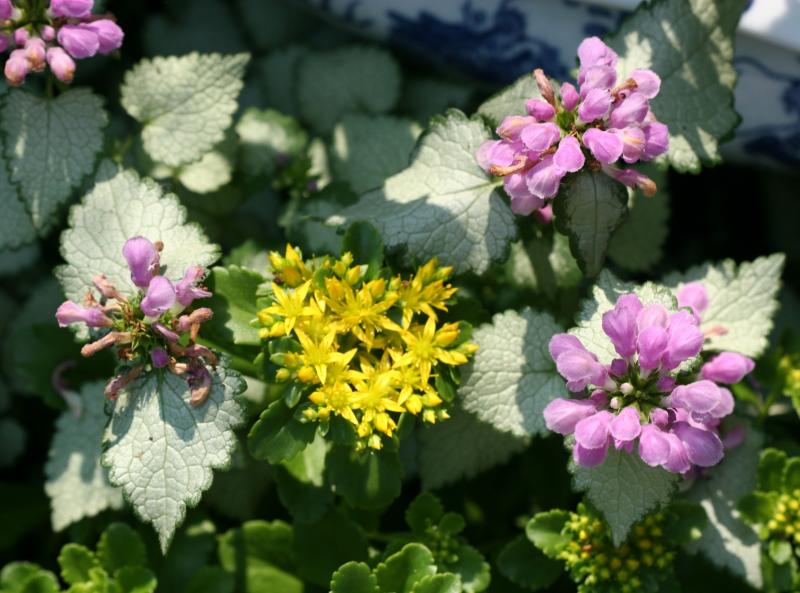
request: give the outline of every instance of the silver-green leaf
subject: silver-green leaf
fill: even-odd
[[[508,432],[518,437],[548,434],[542,411],[553,399],[569,396],[564,381],[558,373],[548,350],[550,338],[563,330],[549,314],[525,309],[521,314],[512,310],[494,316],[492,323],[481,326],[474,331],[473,340],[479,347],[459,389],[464,408],[498,430]]]
[[[226,363],[223,359],[215,370],[209,369],[213,378],[211,393],[203,405],[195,406],[189,403],[191,393],[185,378],[164,371],[148,373],[121,392],[114,405],[112,416],[105,435],[105,449],[102,460],[109,469],[109,477],[112,483],[122,488],[125,496],[140,517],[153,525],[158,535],[162,551],[166,551],[177,527],[185,517],[187,506],[195,506],[213,481],[212,470],[226,467],[230,464],[232,452],[237,442],[234,429],[245,420],[242,407],[235,397],[244,390],[245,383],[238,374],[226,368]]]
[[[642,5],[607,42],[620,54],[618,72],[624,76],[638,68],[652,68],[661,78],[661,91],[650,103],[658,119],[669,126],[670,140],[667,157],[671,165],[679,171],[699,172],[702,164],[712,164],[720,161],[719,144],[732,134],[741,119],[734,109],[733,89],[736,81],[736,73],[732,63],[735,31],[742,11],[746,4],[745,0],[657,0]]]
[[[8,162],[11,182],[18,185],[20,197],[30,218],[28,224],[22,222],[22,227],[14,231],[15,240],[0,239],[0,247],[22,242],[25,237],[30,235],[29,229],[31,225],[41,236],[51,229],[59,209],[88,174],[94,170],[99,153],[103,146],[103,131],[108,122],[102,99],[87,89],[72,89],[53,99],[45,99],[23,90],[11,90],[5,99],[0,114],[0,128],[4,136],[4,154]],[[9,201],[17,198],[8,193],[4,183],[0,180],[0,197],[4,206],[18,218],[21,214]]]
[[[122,507],[122,492],[109,483],[105,470],[100,463],[103,435],[108,419],[103,407],[106,401],[103,382],[95,382],[83,386],[80,392],[75,394],[80,405],[78,414],[69,409],[63,412],[56,422],[55,433],[50,447],[49,456],[45,469],[45,490],[51,500],[51,521],[54,531],[61,531],[69,525],[86,517],[94,516],[107,509],[117,509]]]
[[[233,115],[238,107],[237,98],[243,86],[242,79],[249,60],[249,54],[222,55],[193,53],[182,57],[162,57],[142,61],[126,75],[121,98],[122,105],[131,116],[143,125],[142,138],[145,150],[154,161],[176,167],[199,160],[224,138],[225,131],[231,126]]]
[[[677,291],[687,282],[700,281],[708,292],[708,307],[701,315],[701,328],[707,336],[706,350],[731,350],[753,358],[758,356],[768,347],[768,337],[773,325],[773,318],[779,306],[777,297],[781,284],[781,275],[785,261],[784,254],[773,254],[738,266],[731,260],[726,260],[717,265],[706,264],[692,268],[684,274],[670,274],[663,282]]]
[[[648,513],[666,504],[677,485],[679,476],[662,469],[648,466],[635,454],[610,448],[606,459],[602,465],[590,468],[569,464],[574,476],[573,482],[576,490],[585,492],[592,504],[602,513],[610,527],[614,545],[619,546],[624,542],[632,525]]]
[[[443,117],[434,118],[430,128],[421,138],[407,168],[386,180],[382,188],[364,194],[356,204],[346,208],[328,220],[328,224],[347,224],[360,220],[368,221],[381,232],[388,248],[407,248],[407,257],[422,260],[435,256],[445,265],[453,266],[456,272],[472,271],[478,274],[484,273],[494,261],[501,260],[506,256],[510,242],[516,235],[515,219],[498,186],[476,163],[475,154],[480,145],[489,138],[488,131],[480,119],[468,119],[461,111],[451,110]]]
[[[131,293],[135,288],[131,281],[128,267],[122,255],[122,248],[127,239],[140,234],[154,242],[160,240],[164,245],[161,260],[165,275],[174,280],[180,279],[189,265],[209,266],[220,257],[218,247],[210,243],[200,228],[192,223],[186,223],[186,211],[173,194],[164,195],[159,185],[148,179],[142,179],[134,171],[116,171],[114,166],[107,164],[102,167],[93,190],[70,213],[68,229],[63,232],[61,239],[61,253],[66,262],[55,271],[68,298],[80,302],[91,285],[92,278],[98,274],[105,274],[114,285],[124,293]]]

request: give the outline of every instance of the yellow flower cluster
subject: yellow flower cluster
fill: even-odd
[[[429,424],[448,417],[442,398],[433,384],[442,367],[463,365],[478,348],[467,339],[459,323],[439,323],[438,313],[447,311],[447,306],[457,289],[448,284],[452,269],[438,266],[435,258],[421,267],[412,278],[367,276],[368,266],[353,265],[353,256],[348,252],[338,259],[327,257],[305,263],[298,249],[288,245],[284,255],[274,252],[269,255],[275,279],[272,285],[272,304],[258,313],[262,339],[292,338],[294,347],[271,358],[281,367],[275,376],[279,382],[296,381],[306,387],[313,405],[304,412],[308,419],[327,422],[332,415],[339,416],[352,424],[359,437],[359,447],[382,448],[381,434],[391,437],[397,427],[398,415],[406,412],[420,416]]]
[[[800,544],[800,488],[789,494],[785,493],[780,495],[775,506],[775,513],[766,526],[769,533],[768,539],[783,539],[796,544]]]
[[[608,528],[599,517],[589,513],[580,505],[577,513],[570,513],[570,518],[561,532],[571,540],[557,558],[565,561],[580,593],[591,593],[599,591],[612,591],[622,593],[634,593],[649,589],[648,584],[671,571],[675,553],[664,540],[662,527],[665,519],[663,513],[650,515],[634,527],[625,544],[617,548],[612,543]]]

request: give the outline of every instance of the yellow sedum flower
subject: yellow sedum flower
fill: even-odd
[[[257,314],[263,340],[284,339],[283,350],[271,357],[280,366],[275,379],[280,382],[295,381],[303,387],[311,405],[303,413],[309,420],[327,422],[335,415],[351,424],[358,437],[358,447],[381,449],[384,437],[392,437],[398,426],[400,415],[409,413],[430,424],[448,418],[444,398],[436,388],[436,379],[452,380],[449,368],[466,364],[478,347],[466,341],[462,326],[457,323],[439,323],[438,315],[447,311],[447,305],[458,290],[447,283],[453,270],[439,267],[435,259],[426,263],[408,280],[399,276],[366,278],[367,266],[353,265],[353,256],[348,252],[338,259],[328,257],[304,262],[301,251],[288,245],[284,255],[274,252],[269,255],[275,279],[272,285],[272,303]],[[295,346],[286,346],[285,337]]]

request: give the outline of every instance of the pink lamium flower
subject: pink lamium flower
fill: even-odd
[[[201,283],[207,271],[200,266],[189,266],[176,286],[167,277],[160,275],[159,252],[163,246],[159,242],[154,244],[145,237],[137,236],[128,240],[121,251],[131,270],[131,276],[136,286],[134,294],[128,295],[117,289],[104,274],[98,274],[91,280],[99,296],[92,292],[87,293],[84,307],[68,300],[58,307],[56,318],[60,327],[81,322],[90,328],[93,341],[81,347],[82,356],[91,356],[104,349],[114,348],[121,365],[116,375],[106,386],[105,393],[111,399],[143,373],[153,371],[173,373],[184,377],[191,391],[191,404],[200,406],[210,393],[212,382],[206,365],[215,366],[218,359],[210,349],[196,343],[202,324],[211,319],[213,312],[208,308],[191,308],[196,299],[212,297],[211,293]]]
[[[602,329],[620,357],[605,365],[572,334],[557,334],[549,342],[549,351],[574,397],[554,399],[543,411],[547,427],[564,436],[574,435],[573,457],[580,466],[593,467],[603,462],[610,447],[639,456],[646,464],[682,475],[698,467],[711,467],[722,459],[725,447],[720,436],[720,422],[734,411],[734,400],[730,391],[717,383],[736,383],[754,368],[751,360],[738,354],[726,352],[714,356],[697,371],[703,340],[698,318],[685,309],[674,311],[656,303],[644,305],[634,293],[619,296],[614,308],[602,314]],[[702,308],[700,284],[687,291]]]
[[[84,18],[90,15],[94,2],[93,0],[51,0],[50,5],[50,11],[54,16],[61,17]]]
[[[601,171],[628,187],[639,189],[646,195],[652,196],[657,188],[653,181],[637,170],[615,166],[621,161],[627,164],[652,160],[668,150],[668,127],[657,121],[648,102],[658,95],[661,82],[657,74],[649,70],[635,70],[619,82],[616,68],[618,55],[595,36],[583,40],[578,49],[580,67],[577,81],[580,89],[567,82],[562,84],[558,96],[542,70],[533,72],[542,98],[526,101],[527,116],[513,115],[505,118],[495,132],[501,139],[488,141],[478,149],[476,157],[479,164],[488,174],[504,177],[504,187],[511,200],[511,208],[515,213],[525,215],[545,207],[548,200],[556,197],[563,177],[585,168]]]
[[[108,54],[121,47],[124,37],[124,32],[109,14],[103,18],[92,14],[93,0],[51,0],[48,7],[46,2],[31,2],[21,3],[18,9],[11,0],[0,0],[0,19],[3,23],[3,29],[0,33],[0,54],[13,50],[5,63],[4,71],[7,82],[13,86],[21,86],[29,73],[43,72],[48,66],[56,78],[63,83],[72,83],[76,67],[74,60],[89,58],[98,54]]]

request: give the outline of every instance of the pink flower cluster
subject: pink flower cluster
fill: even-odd
[[[216,357],[208,348],[196,343],[201,324],[212,318],[212,311],[207,308],[189,309],[195,300],[211,297],[211,293],[200,284],[205,275],[205,269],[199,266],[190,266],[176,285],[160,273],[160,255],[163,245],[139,236],[131,238],[125,243],[122,252],[129,266],[132,281],[141,290],[129,298],[122,295],[103,274],[95,277],[92,282],[101,296],[97,301],[92,291],[88,291],[83,306],[68,300],[56,310],[56,318],[61,328],[78,322],[99,330],[100,338],[82,347],[81,354],[90,356],[106,348],[115,346],[124,369],[106,385],[105,395],[112,400],[121,389],[149,368],[168,370],[176,374],[185,376],[192,391],[191,403],[199,406],[210,393],[212,378],[205,364],[216,365]]]
[[[0,0],[0,53],[12,50],[5,64],[4,73],[9,85],[20,86],[30,72],[42,72],[47,65],[60,81],[67,83],[72,81],[76,69],[75,59],[84,59],[99,54],[108,54],[121,47],[124,36],[122,29],[110,18],[92,15],[94,0],[51,0],[49,9],[40,14],[33,13],[42,10],[38,3],[26,2],[23,8],[18,8],[9,0]]]
[[[600,170],[629,187],[638,187],[648,196],[656,192],[655,182],[634,169],[613,166],[620,159],[628,164],[654,159],[668,150],[668,127],[657,121],[649,106],[649,100],[657,96],[660,88],[660,77],[650,70],[635,70],[618,84],[616,68],[618,55],[595,36],[583,40],[578,49],[580,67],[578,79],[579,90],[569,83],[562,84],[558,98],[542,70],[534,71],[542,99],[531,99],[526,103],[527,116],[507,116],[496,130],[500,140],[487,141],[479,148],[476,157],[481,167],[490,174],[503,177],[504,187],[510,198],[512,211],[526,215],[545,206],[545,199],[556,197],[562,179],[569,173],[576,172],[587,166],[592,170]]]
[[[589,393],[588,397],[553,400],[543,412],[548,428],[562,435],[574,435],[573,457],[580,466],[591,467],[603,463],[610,445],[632,454],[635,446],[641,459],[650,466],[659,466],[673,473],[685,474],[695,468],[713,466],[723,459],[724,446],[719,434],[720,421],[733,412],[734,402],[731,392],[718,384],[735,384],[755,368],[753,361],[737,353],[723,352],[707,360],[697,372],[680,368],[682,364],[700,354],[705,338],[699,327],[700,315],[707,305],[707,295],[701,283],[691,283],[679,292],[680,311],[672,312],[659,304],[643,305],[635,294],[621,295],[613,308],[602,316],[602,327],[619,357],[605,366],[572,334],[558,334],[551,339],[549,349],[559,372],[567,381],[567,388],[574,393]]]

